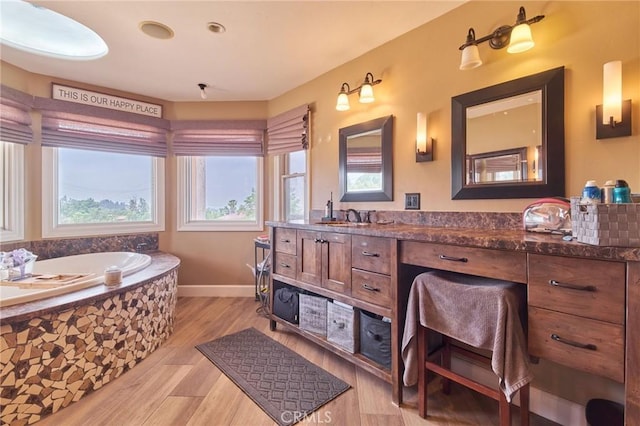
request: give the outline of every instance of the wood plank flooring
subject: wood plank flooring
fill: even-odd
[[[196,349],[195,345],[250,327],[258,329],[350,384],[352,388],[299,423],[299,425],[399,426],[434,425],[498,425],[497,402],[454,384],[450,396],[440,393],[438,379],[431,382],[429,388],[429,418],[425,420],[417,415],[414,389],[408,389],[402,408],[391,404],[391,386],[383,381],[294,334],[278,330],[274,332],[269,331],[268,320],[257,311],[260,305],[251,298],[179,298],[175,330],[168,341],[141,363],[117,379],[70,406],[38,422],[38,426],[59,425],[69,426],[102,425],[135,426],[167,425],[218,426],[271,426],[275,424],[262,410]],[[531,426],[544,426],[555,424],[532,414]],[[519,418],[514,412],[514,423]]]

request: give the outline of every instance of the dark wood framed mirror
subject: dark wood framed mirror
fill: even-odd
[[[565,196],[564,133],[564,67],[560,67],[453,97],[452,106],[452,199],[478,199],[539,198],[549,196]],[[474,162],[470,159],[486,159],[500,156],[501,161],[496,158],[488,166],[494,166],[494,173],[483,173],[481,179],[476,170],[478,164],[487,165],[487,161]],[[518,173],[498,170],[498,165],[517,157],[519,162]]]
[[[393,201],[393,172],[392,168],[393,116],[390,115],[339,129],[339,171],[340,201]]]

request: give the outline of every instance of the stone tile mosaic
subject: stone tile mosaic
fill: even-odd
[[[133,367],[160,346],[173,332],[177,294],[177,268],[147,283],[118,294],[108,294],[103,298],[59,312],[44,314],[21,321],[4,321],[0,328],[0,423],[13,426],[32,424],[49,414],[54,413],[113,380]]]

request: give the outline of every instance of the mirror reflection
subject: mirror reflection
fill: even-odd
[[[542,144],[542,90],[536,90],[531,92],[470,107],[466,111],[467,140],[466,149],[467,160],[466,184],[489,184],[507,182],[542,181],[544,172],[539,158]]]
[[[346,141],[347,145],[347,169],[346,192],[373,191],[380,191],[383,189],[382,182],[382,148],[381,129],[376,129],[371,131],[353,135],[347,137]]]
[[[341,201],[389,201],[393,199],[392,178],[392,131],[393,116],[387,116],[339,129],[339,174]]]

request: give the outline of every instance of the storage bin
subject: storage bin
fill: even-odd
[[[381,316],[365,311],[360,311],[360,353],[370,359],[387,368],[391,368],[391,323],[383,320]]]
[[[640,204],[629,203],[619,204],[596,204],[580,205],[580,197],[571,197],[572,234],[578,241],[592,245],[605,246],[634,247],[640,247]]]
[[[333,302],[329,302],[327,306],[327,340],[348,351],[354,354],[358,349],[359,336],[358,327],[359,317],[356,309],[350,306],[337,304]]]
[[[304,330],[319,334],[319,335],[326,336],[327,332],[327,305],[328,299],[319,296],[304,294],[299,294],[299,327]]]
[[[280,318],[285,320],[293,324],[299,324],[299,298],[300,290],[296,288],[285,286],[275,289],[274,293],[273,310],[273,314]]]

